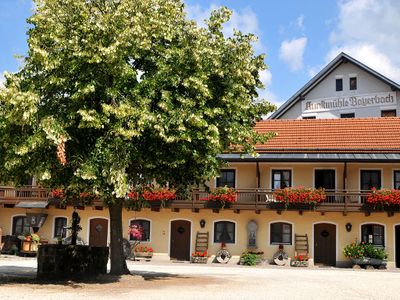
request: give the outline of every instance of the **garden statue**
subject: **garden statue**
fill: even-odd
[[[248,235],[248,248],[257,248],[256,238],[256,234],[258,227],[257,223],[253,220],[252,220],[248,223],[247,227]]]
[[[78,213],[74,210],[74,211],[72,214],[72,223],[71,227],[65,228],[71,230],[71,245],[75,245],[77,244],[77,240],[78,232],[83,229],[82,228],[79,224],[80,222],[80,218]]]

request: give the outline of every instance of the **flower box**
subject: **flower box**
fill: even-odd
[[[205,207],[208,208],[216,209],[229,208],[231,207],[231,203],[227,202],[226,203],[222,203],[219,201],[208,201],[205,203]]]
[[[192,256],[190,260],[191,263],[199,263],[206,264],[208,260],[208,257],[202,257],[196,256]]]
[[[296,261],[291,261],[291,266],[294,267],[308,267],[309,265],[308,261],[302,261],[294,260]]]
[[[386,267],[387,263],[387,260],[373,258],[365,257],[363,258],[352,258],[351,261],[354,264],[352,265],[367,266],[382,267],[380,266]]]
[[[153,257],[153,252],[135,252],[135,258],[138,259],[142,259],[140,258],[144,259],[149,260]]]

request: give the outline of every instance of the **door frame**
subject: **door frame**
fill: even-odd
[[[394,257],[394,263],[396,268],[397,268],[396,265],[397,258],[396,253],[396,227],[399,226],[399,231],[400,229],[400,223],[395,223],[397,224],[393,224],[393,241]],[[386,231],[386,226],[385,229]],[[399,259],[400,261],[400,256]],[[386,235],[386,232],[385,233]],[[385,245],[386,247],[386,244]]]
[[[103,216],[95,216],[88,218],[87,223],[87,237],[86,244],[89,245],[90,241],[90,221],[93,219],[103,219],[107,220],[108,227],[107,238],[107,246],[110,245],[110,235],[111,231],[110,227],[110,222],[109,218],[107,218]]]
[[[339,245],[338,224],[334,222],[328,221],[320,221],[312,223],[312,257],[314,260],[314,255],[315,239],[315,235],[314,228],[316,224],[328,224],[335,225],[336,239],[335,255],[336,265],[338,261],[338,249]]]
[[[190,223],[190,249],[189,256],[191,256],[192,252],[192,243],[193,233],[192,235],[193,228],[193,224],[192,220],[183,218],[175,218],[169,220],[169,227],[168,244],[168,256],[171,257],[170,253],[171,243],[171,232],[172,222],[174,221],[178,221],[180,220],[185,221],[189,221]]]
[[[338,177],[337,167],[314,167],[313,170],[313,185],[315,188],[315,174],[316,170],[333,170],[335,173],[335,185],[334,189],[337,190],[338,188],[338,184],[337,175]]]

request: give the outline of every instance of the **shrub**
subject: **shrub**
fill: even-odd
[[[387,254],[384,248],[378,248],[371,244],[366,244],[364,245],[365,253],[365,257],[373,258],[378,259],[387,259]]]
[[[242,255],[242,261],[243,265],[252,266],[256,265],[257,264],[257,260],[259,257],[259,255],[252,253],[246,253]]]

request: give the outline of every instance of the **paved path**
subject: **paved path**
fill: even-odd
[[[380,270],[373,271],[329,268],[319,268],[315,269],[301,268],[258,267],[224,266],[216,264],[198,265],[182,263],[160,262],[129,262],[128,265],[134,276],[124,276],[120,278],[111,278],[107,276],[100,278],[101,283],[87,283],[71,282],[44,284],[33,281],[36,270],[36,260],[31,258],[24,259],[20,258],[0,257],[0,299],[96,299],[174,299],[298,299],[396,299],[400,299],[400,272]],[[15,281],[15,275],[20,279]]]

